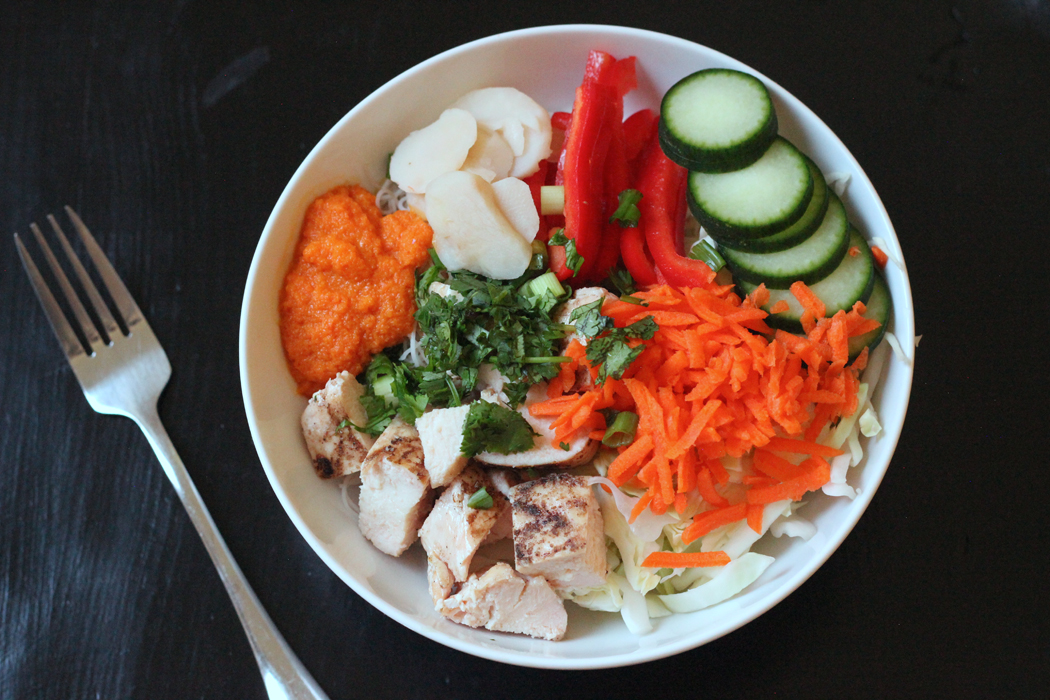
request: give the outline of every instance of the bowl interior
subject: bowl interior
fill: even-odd
[[[818,534],[809,541],[764,538],[754,549],[777,557],[775,563],[744,593],[711,609],[654,621],[655,632],[641,638],[628,632],[617,614],[589,612],[571,604],[567,639],[555,643],[463,627],[444,620],[435,612],[426,588],[425,557],[418,546],[396,560],[377,551],[358,532],[355,515],[344,506],[339,485],[316,478],[300,433],[299,417],[305,405],[286,368],[278,330],[277,299],[307,205],[317,196],[339,184],[356,181],[373,190],[382,182],[387,154],[411,131],[429,123],[460,95],[474,88],[508,85],[521,89],[550,110],[569,110],[589,49],[602,49],[618,57],[637,55],[639,86],[626,100],[625,114],[643,107],[658,107],[661,95],[681,77],[705,67],[731,67],[762,77],[774,98],[782,133],[815,160],[825,173],[844,172],[853,176],[844,198],[851,220],[869,238],[881,236],[900,265],[888,264],[886,273],[894,304],[893,331],[910,356],[914,343],[912,299],[900,247],[883,205],[855,159],[826,125],[787,91],[742,63],[698,44],[660,34],[627,28],[578,25],[522,30],[473,42],[428,60],[387,83],[348,113],[316,146],[292,178],[270,216],[253,259],[242,306],[240,349],[242,390],[253,438],[269,480],[292,521],[326,564],[355,591],[392,618],[431,639],[478,656],[521,665],[554,668],[596,668],[623,665],[663,657],[708,642],[755,618],[795,589],[825,561],[857,522],[883,477],[900,434],[911,388],[912,364],[892,356],[874,399],[884,431],[867,443],[865,462],[850,472],[849,482],[860,490],[855,501],[815,494],[800,514],[817,524]]]

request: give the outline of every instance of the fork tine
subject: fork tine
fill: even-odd
[[[132,326],[145,320],[139,308],[116,272],[86,226],[74,210],[67,205],[63,208],[69,217],[83,242],[112,298],[130,331]]]
[[[103,342],[94,324],[91,320],[77,295],[38,227],[34,222],[30,227],[63,293],[66,298],[81,329],[87,338],[89,345],[92,347]]]
[[[83,288],[90,300],[107,334],[111,339],[120,332],[116,322],[79,259],[74,253],[65,235],[54,216],[48,213],[47,218],[60,242]]]
[[[61,309],[17,233],[14,238],[22,264],[29,278],[37,297],[66,356],[70,359],[85,353],[83,346],[65,317]]]

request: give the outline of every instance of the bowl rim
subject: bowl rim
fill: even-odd
[[[287,516],[322,561],[356,593],[388,617],[432,641],[478,657],[519,666],[559,670],[603,669],[631,665],[665,658],[707,644],[747,624],[771,609],[809,579],[830,557],[852,531],[870,504],[887,471],[900,437],[910,400],[914,371],[914,352],[901,364],[904,375],[895,383],[902,386],[903,397],[899,419],[891,426],[882,426],[890,437],[885,465],[864,464],[864,470],[878,469],[877,477],[857,498],[862,504],[840,523],[834,537],[826,537],[819,548],[771,594],[749,607],[746,614],[722,618],[704,629],[647,649],[643,646],[632,652],[604,657],[556,657],[479,645],[444,632],[395,607],[376,593],[340,572],[342,565],[335,561],[290,501],[264,449],[253,401],[248,369],[249,315],[263,251],[274,234],[275,220],[305,172],[345,124],[388,89],[439,62],[484,46],[542,34],[604,33],[611,36],[638,37],[700,49],[729,64],[737,64],[763,81],[780,101],[789,103],[792,113],[800,113],[818,122],[858,175],[871,186],[875,214],[900,251],[900,243],[885,206],[860,164],[834,131],[794,95],[767,76],[739,60],[703,44],[656,31],[615,25],[593,24],[561,24],[518,29],[487,36],[448,49],[405,70],[378,87],[334,123],[295,170],[272,209],[258,241],[245,284],[238,335],[238,353],[242,398],[255,449],[268,479]],[[894,329],[905,331],[903,340],[914,342],[914,307],[909,278],[902,253],[895,259],[902,278],[903,305],[894,304]]]

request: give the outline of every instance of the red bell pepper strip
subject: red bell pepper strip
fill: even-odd
[[[626,156],[629,162],[636,159],[643,151],[656,132],[659,119],[658,115],[651,109],[643,109],[636,112],[626,119],[623,124],[626,146]]]
[[[538,171],[522,180],[529,186],[533,201],[537,213],[541,212],[540,197],[540,188],[545,184],[550,164],[547,160],[540,160]],[[538,240],[547,240],[548,234],[545,217],[540,216],[540,223],[537,235]]]
[[[603,172],[611,135],[608,126],[608,112],[615,107],[615,90],[609,86],[587,81],[577,89],[573,112],[573,124],[567,136],[564,155],[565,207],[565,235],[574,241],[577,252],[584,258],[578,277],[585,280],[597,264],[604,218],[604,183]],[[558,256],[551,255],[552,269],[561,281],[567,279],[574,274]]]
[[[555,112],[551,114],[551,122],[552,128],[563,131],[567,131],[570,127],[572,114],[568,112]]]
[[[620,250],[625,266],[637,285],[649,285],[658,283],[657,271],[646,250],[644,232],[639,228],[629,228],[622,231],[620,241]]]
[[[676,220],[682,205],[681,200],[685,193],[684,184],[687,173],[686,169],[667,158],[660,147],[657,139],[652,139],[645,154],[638,189],[643,194],[639,206],[641,213],[640,225],[644,228],[646,243],[660,274],[671,284],[678,286],[705,287],[713,281],[715,274],[704,262],[684,257],[676,248],[676,237],[679,224]]]

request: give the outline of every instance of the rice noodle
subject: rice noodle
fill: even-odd
[[[398,211],[406,211],[410,209],[407,200],[407,193],[399,188],[398,185],[388,178],[379,189],[376,194],[376,205],[384,215],[388,215]]]

